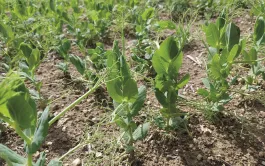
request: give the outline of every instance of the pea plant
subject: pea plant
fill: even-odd
[[[10,125],[9,126],[13,128],[18,135],[23,139],[25,143],[25,147],[27,155],[26,158],[18,154],[7,147],[1,144],[0,145],[0,157],[6,161],[8,165],[12,165],[43,166],[45,163],[45,154],[41,153],[40,157],[36,163],[33,163],[32,157],[34,153],[36,153],[45,139],[48,133],[49,121],[49,115],[48,117],[49,110],[48,106],[43,112],[38,120],[37,111],[35,102],[30,96],[29,92],[25,86],[23,82],[17,75],[12,75],[7,78],[1,82],[1,87],[0,94],[1,98],[0,103],[0,118]],[[59,160],[54,159],[49,164],[50,166],[63,165]]]
[[[130,158],[133,158],[134,152],[134,148],[133,146],[136,141],[144,138],[147,133],[149,127],[149,123],[145,123],[137,126],[136,122],[134,121],[134,117],[138,114],[142,107],[144,103],[146,96],[146,90],[144,86],[137,88],[137,84],[130,74],[130,70],[123,54],[119,50],[118,44],[119,43],[115,42],[112,51],[107,51],[107,67],[109,68],[110,72],[108,76],[106,84],[107,84],[107,89],[109,94],[112,98],[114,103],[113,120],[120,128],[122,132],[120,138],[126,150],[130,154]]]
[[[224,109],[224,105],[228,103],[232,98],[230,92],[240,93],[239,91],[231,89],[231,85],[236,81],[239,76],[238,75],[232,78],[231,77],[231,72],[234,68],[235,64],[247,64],[251,67],[250,74],[245,78],[247,86],[253,83],[254,78],[259,75],[264,75],[264,69],[262,68],[260,62],[264,59],[258,59],[257,55],[257,51],[263,41],[264,29],[264,22],[263,18],[260,18],[256,21],[254,33],[253,37],[254,43],[249,51],[245,50],[250,46],[247,46],[247,39],[240,39],[240,29],[232,22],[228,23],[226,20],[225,12],[223,11],[215,23],[211,23],[208,25],[203,27],[206,37],[207,44],[209,45],[208,50],[207,75],[208,77],[202,80],[206,88],[207,89],[199,89],[198,94],[202,96],[206,101],[208,109],[205,109],[206,115],[211,118],[216,117],[217,114]]]
[[[253,38],[253,44],[250,50],[249,51],[245,50],[242,53],[244,58],[244,62],[250,66],[250,70],[248,75],[245,79],[247,85],[246,89],[250,89],[249,85],[253,87],[252,85],[260,83],[259,82],[258,76],[261,75],[264,81],[265,79],[265,69],[262,63],[263,60],[264,62],[264,58],[259,58],[258,54],[260,49],[261,49],[262,45],[265,41],[265,22],[263,17],[259,17],[256,21],[254,29]]]
[[[0,84],[1,87],[0,92],[0,119],[7,123],[9,127],[13,128],[18,135],[24,140],[24,145],[26,153],[26,157],[21,156],[4,145],[0,144],[0,157],[5,160],[8,165],[13,166],[18,165],[25,166],[23,165],[32,166],[44,166],[46,162],[45,152],[41,152],[40,156],[36,163],[33,162],[33,156],[36,152],[40,150],[42,144],[47,136],[49,127],[65,114],[66,112],[70,110],[78,104],[85,98],[96,90],[100,85],[103,79],[101,78],[95,85],[95,86],[64,109],[57,115],[50,120],[49,113],[49,107],[46,107],[44,111],[40,115],[38,113],[35,101],[31,97],[29,91],[24,84],[24,80],[23,80],[17,75],[11,72]],[[78,148],[84,144],[79,144],[58,159],[54,159],[49,162],[48,166],[62,166],[62,160],[68,155]]]
[[[166,129],[172,129],[176,128],[183,119],[185,117],[185,113],[180,110],[177,106],[178,98],[179,98],[178,94],[178,90],[184,87],[188,82],[190,78],[189,74],[187,74],[181,78],[179,78],[179,70],[182,64],[183,56],[182,50],[178,48],[178,44],[173,37],[169,37],[162,43],[160,47],[155,53],[152,59],[152,64],[157,74],[155,81],[155,94],[158,101],[164,107],[160,109],[161,116],[162,114],[164,124],[161,126]]]

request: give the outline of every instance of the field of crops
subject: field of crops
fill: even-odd
[[[0,0],[0,166],[127,166],[265,166],[265,13],[265,0],[260,0]]]

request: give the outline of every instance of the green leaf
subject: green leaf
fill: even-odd
[[[213,75],[216,79],[219,79],[221,76],[221,72],[220,72],[222,68],[221,69],[220,60],[219,54],[218,56],[217,54],[213,57],[210,70]]]
[[[259,17],[256,22],[255,24],[254,33],[254,40],[256,43],[258,47],[262,42],[264,37],[265,26],[265,22],[263,18],[264,17]]]
[[[178,75],[180,67],[181,67],[183,59],[183,54],[182,52],[176,57],[175,57],[169,65],[168,72],[168,74],[172,80],[173,79]]]
[[[135,131],[133,133],[133,139],[136,140],[140,140],[144,139],[147,134],[147,133],[149,129],[150,124],[149,122],[147,123],[142,124],[144,125],[139,125]]]
[[[218,48],[219,43],[220,33],[216,25],[212,23],[211,23],[207,26],[206,31],[206,40],[209,45],[213,47]]]
[[[107,90],[112,99],[119,103],[121,103],[123,100],[123,94],[121,88],[122,85],[118,78],[110,80],[106,83],[107,87]]]
[[[50,0],[49,3],[50,9],[55,12],[56,8],[55,10],[56,7],[55,0]]]
[[[209,92],[205,89],[200,88],[200,89],[197,90],[197,94],[198,94],[204,97],[208,97],[209,96]]]
[[[176,29],[176,27],[175,23],[171,22],[173,21],[165,20],[161,20],[163,21],[159,21],[156,23],[157,29],[162,30],[171,29],[172,30]]]
[[[33,71],[35,71],[39,65],[40,61],[40,53],[38,49],[33,49],[30,55],[31,56],[27,58],[27,61],[29,65],[29,68]]]
[[[21,43],[20,45],[20,49],[25,57],[28,59],[31,55],[32,51],[32,49],[30,45],[25,43]]]
[[[128,126],[128,125],[125,120],[121,117],[117,115],[116,115],[114,119],[114,121],[118,126],[124,130],[127,130]]]
[[[136,82],[132,79],[128,79],[125,84],[123,88],[123,99],[124,99],[129,102],[131,102],[131,103],[136,101],[138,94],[138,90]]]
[[[239,49],[239,45],[238,44],[234,45],[234,46],[230,52],[228,58],[227,57],[227,62],[231,64],[233,63],[234,59],[238,54]]]
[[[179,48],[178,50],[177,44],[173,37],[169,37],[163,42],[158,50],[157,49],[152,59],[152,64],[155,70],[158,74],[163,74],[167,73],[167,70],[169,66],[170,61],[176,57],[179,53]]]
[[[79,57],[75,55],[70,55],[70,59],[71,63],[75,66],[78,72],[82,75],[83,75],[86,69],[86,65],[84,61]]]
[[[146,98],[146,90],[145,86],[140,86],[142,87],[138,88],[138,96],[136,100],[131,106],[131,114],[132,116],[136,116],[141,109],[144,104],[144,102]]]
[[[49,119],[49,107],[46,107],[46,108],[43,112],[40,118],[39,123],[34,134],[33,140],[31,145],[28,148],[28,152],[29,154],[33,154],[37,151],[38,151],[40,147],[44,141],[48,133],[48,131],[49,123],[48,125]]]
[[[225,26],[226,20],[225,21],[226,18],[225,11],[224,9],[217,19],[216,24],[219,30],[220,30]]]
[[[52,159],[47,166],[63,166],[63,165],[62,161],[60,161],[57,159]]]
[[[208,79],[209,78],[202,78],[202,81],[204,85],[207,89],[210,89],[210,83]]]
[[[233,23],[229,23],[231,24],[228,24],[226,31],[226,41],[228,50],[231,51],[231,50],[234,46],[235,44],[239,44],[240,36],[240,31],[239,27],[238,27]]]
[[[7,41],[9,41],[14,39],[14,35],[12,29],[8,26],[6,25],[2,22],[0,22],[0,32]]]
[[[6,161],[7,163],[12,164],[15,166],[16,165],[21,165],[21,166],[26,164],[27,160],[23,157],[19,155],[15,152],[10,149],[2,144],[0,144],[0,157]]]
[[[190,79],[190,75],[188,74],[187,74],[183,77],[182,78],[178,83],[176,89],[177,90],[178,90],[182,88],[187,84]]]
[[[153,8],[148,8],[148,10],[147,8],[141,16],[144,21],[146,21],[155,15],[154,14],[155,9]]]
[[[162,93],[159,89],[155,89],[155,95],[160,104],[164,107],[167,108],[169,104],[166,97],[163,92]]]
[[[46,156],[44,152],[41,152],[40,156],[36,163],[36,164],[33,165],[35,166],[45,166],[46,158]]]

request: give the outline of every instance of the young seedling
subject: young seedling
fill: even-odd
[[[38,120],[37,114],[37,110],[35,102],[30,96],[28,89],[25,86],[23,82],[17,75],[11,75],[0,83],[1,88],[0,91],[0,118],[13,128],[18,135],[23,139],[25,143],[25,147],[27,155],[26,158],[18,154],[7,147],[1,144],[0,145],[0,157],[4,159],[10,166],[16,165],[37,166],[44,166],[45,162],[45,153],[42,152],[39,158],[36,163],[33,163],[33,155],[38,151],[45,139],[48,133],[48,129],[49,125],[48,120],[49,108],[47,107],[42,113]],[[49,166],[59,166],[63,164],[58,160],[55,159],[50,162]]]
[[[57,115],[49,121],[49,106],[44,110],[39,118],[37,114],[37,108],[35,102],[31,97],[30,94],[23,81],[19,76],[14,74],[9,74],[0,84],[0,119],[7,123],[10,127],[14,129],[17,134],[24,140],[24,144],[27,156],[25,157],[19,155],[4,145],[0,144],[0,157],[6,161],[9,166],[45,166],[46,160],[44,152],[41,152],[40,156],[36,163],[33,162],[33,156],[36,152],[40,150],[41,146],[45,139],[48,133],[48,128],[66,113],[78,104],[85,98],[96,90],[101,84],[102,78],[99,79],[95,86],[64,109]],[[62,166],[62,161],[66,156],[70,154],[75,150],[83,146],[83,144],[79,144],[58,159],[54,159],[49,162],[48,166]]]
[[[185,113],[180,110],[177,106],[178,97],[178,90],[184,87],[188,82],[190,78],[189,73],[180,79],[179,76],[179,70],[182,64],[183,57],[183,53],[178,47],[177,43],[173,37],[169,37],[162,43],[160,47],[155,53],[152,59],[152,64],[157,74],[155,81],[155,95],[159,102],[163,107],[160,111],[161,114],[164,119],[165,125],[165,129],[174,129],[181,119],[182,120],[185,115]]]
[[[120,128],[122,132],[120,137],[126,150],[130,155],[130,159],[133,159],[134,153],[134,143],[138,140],[143,139],[147,133],[149,127],[149,123],[145,123],[137,126],[136,122],[134,121],[134,117],[138,114],[142,107],[144,103],[146,96],[146,90],[144,86],[137,88],[136,81],[131,77],[130,70],[123,55],[119,50],[117,41],[114,44],[113,50],[107,52],[107,66],[110,71],[107,81],[107,89],[109,94],[112,98],[114,103],[114,107],[115,109],[112,114],[113,120]]]

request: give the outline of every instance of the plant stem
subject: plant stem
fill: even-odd
[[[80,144],[82,143],[79,144],[73,148],[69,150],[69,151],[59,158],[60,162],[61,161],[68,155],[72,153],[76,150],[85,145],[86,144]]]
[[[78,104],[85,98],[96,90],[100,85],[102,79],[99,79],[95,85],[87,92],[72,103],[68,106],[62,111],[51,120],[49,122],[49,126],[50,126],[61,117],[68,111],[70,110]]]
[[[32,166],[32,154],[28,154],[27,159],[27,166]]]

